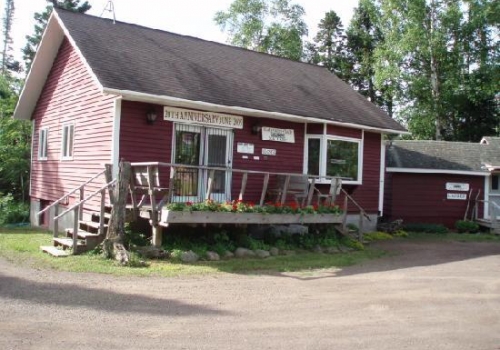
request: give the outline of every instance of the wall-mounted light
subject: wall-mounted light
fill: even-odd
[[[147,121],[148,124],[152,125],[156,121],[157,117],[156,111],[152,109],[153,110],[149,110],[146,115]]]
[[[252,127],[251,129],[251,133],[254,135],[258,135],[260,132],[262,128],[263,127],[259,124],[261,123],[255,123]]]

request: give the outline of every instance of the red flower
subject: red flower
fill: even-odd
[[[186,206],[192,206],[193,204],[193,203],[188,201],[187,203],[186,201]]]

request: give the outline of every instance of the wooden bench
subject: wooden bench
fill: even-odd
[[[304,174],[305,175],[277,175],[276,178],[275,187],[270,189],[268,193],[270,196],[275,198],[275,201],[284,204],[289,196],[292,196],[296,203],[300,206],[304,206],[309,194],[310,186],[308,175]]]

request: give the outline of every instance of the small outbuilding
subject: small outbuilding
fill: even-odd
[[[405,223],[424,223],[441,224],[453,229],[456,220],[473,219],[486,226],[491,227],[493,219],[500,215],[500,138],[492,137],[485,137],[478,143],[435,141],[388,141],[386,152],[387,165],[386,169],[384,215],[387,220],[403,219]]]

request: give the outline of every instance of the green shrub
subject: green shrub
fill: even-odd
[[[376,232],[372,232],[364,234],[363,238],[367,241],[371,241],[388,240],[393,239],[393,236],[385,232],[378,231]]]
[[[405,238],[409,236],[407,232],[403,230],[399,230],[395,231],[392,235],[395,237],[400,237]]]
[[[4,195],[0,194],[0,226],[8,224],[12,224],[23,223],[29,222],[29,204],[15,201],[11,194]]]
[[[455,223],[455,227],[459,233],[477,233],[479,230],[479,225],[475,222],[467,220],[459,220]]]
[[[448,227],[447,229],[444,225],[438,224],[416,223],[413,223],[409,224],[405,224],[404,226],[404,230],[408,232],[430,233],[440,234],[444,234],[449,232]]]

